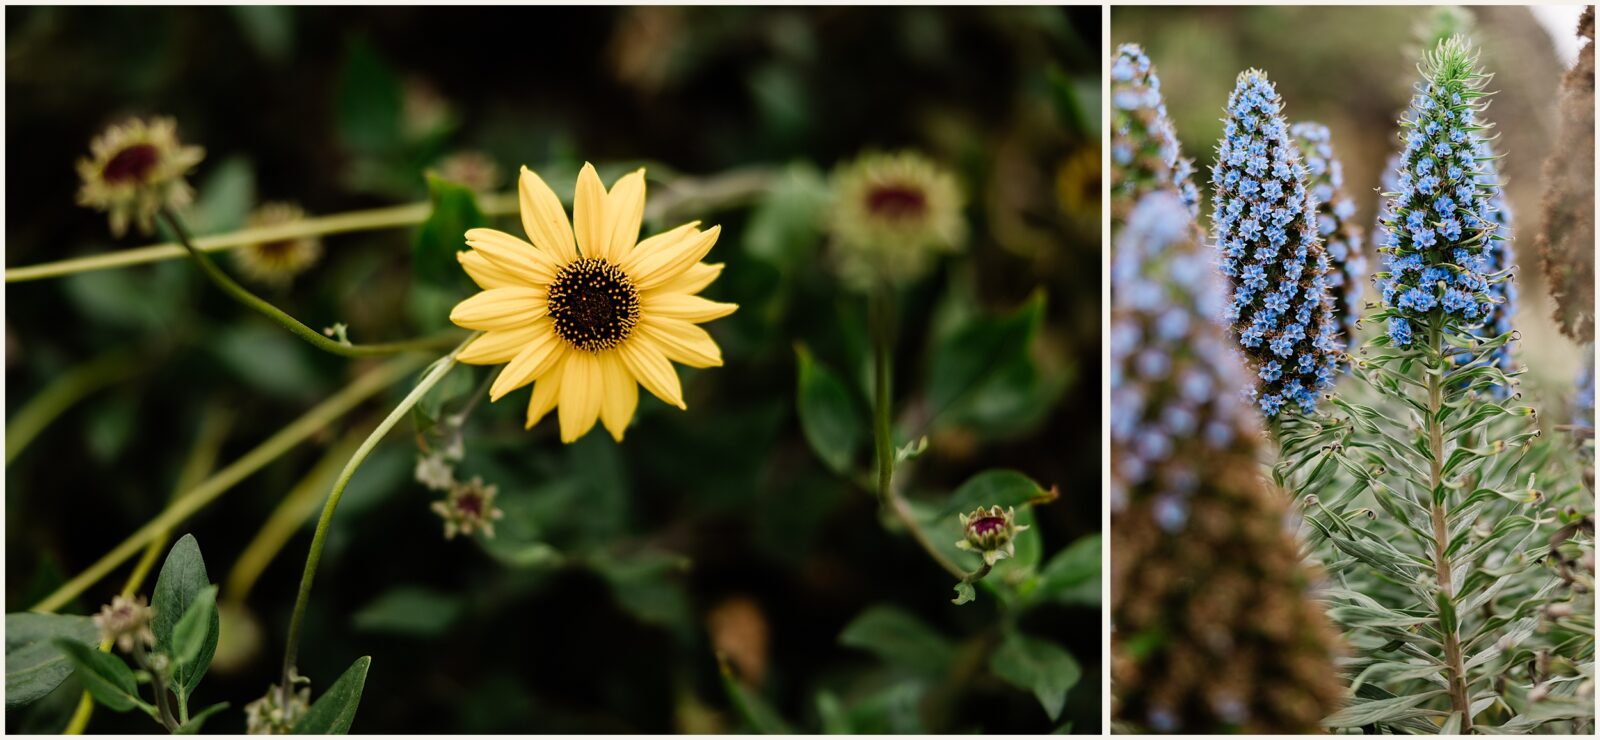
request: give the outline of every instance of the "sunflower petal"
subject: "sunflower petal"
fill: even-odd
[[[623,269],[631,274],[635,273],[643,261],[684,240],[700,233],[698,227],[701,221],[693,221],[641,241],[623,257],[619,264]]]
[[[456,252],[457,260],[471,279],[482,289],[488,289],[526,285],[526,281],[520,279],[513,273],[503,269],[491,262],[482,254],[474,250]]]
[[[565,351],[565,343],[551,330],[547,330],[523,348],[505,367],[497,377],[490,389],[491,402],[497,401],[508,393],[528,384],[549,371],[550,367],[560,360]]]
[[[668,359],[696,368],[714,367],[723,365],[720,349],[705,330],[691,323],[677,319],[652,316],[647,316],[638,327],[642,337],[655,342]]]
[[[528,287],[506,287],[486,290],[468,298],[455,306],[450,316],[452,322],[463,328],[488,331],[515,328],[528,325],[546,314],[547,300],[545,290]]]
[[[564,263],[575,260],[577,256],[572,227],[560,200],[538,174],[524,166],[519,177],[519,206],[524,229],[532,243]]]
[[[729,315],[738,309],[738,304],[713,302],[702,297],[677,293],[655,293],[641,297],[642,310],[650,315],[683,320],[692,323],[702,323]]]
[[[574,442],[592,429],[598,417],[604,388],[599,364],[594,355],[584,351],[574,351],[567,356],[563,366],[559,405],[559,418],[562,442],[567,443]]]
[[[457,358],[461,363],[476,365],[502,364],[508,362],[538,338],[541,333],[550,333],[552,330],[548,319],[539,319],[526,326],[487,332],[476,339],[459,353]]]
[[[559,391],[563,374],[565,357],[563,355],[549,371],[535,381],[529,404],[525,428],[530,429],[552,410],[556,408],[559,398]]]
[[[578,177],[574,196],[573,223],[578,249],[583,257],[600,257],[604,255],[607,216],[606,191],[593,165],[586,162]]]
[[[521,284],[547,284],[554,279],[562,265],[553,255],[511,235],[493,229],[475,228],[466,232],[466,242],[477,252],[485,256],[491,263],[514,276]]]
[[[698,293],[717,279],[724,268],[724,264],[695,263],[687,270],[675,278],[655,288],[650,292],[659,294],[676,293],[692,295]]]
[[[617,350],[626,369],[642,385],[654,395],[666,403],[681,409],[685,408],[680,381],[674,369],[664,353],[653,342],[636,340],[623,343]]]
[[[720,233],[720,226],[714,226],[709,230],[696,234],[641,258],[629,272],[639,290],[644,291],[657,287],[677,277],[702,259],[714,245]]]
[[[638,383],[625,367],[616,352],[607,352],[597,356],[603,376],[603,394],[600,410],[600,420],[616,441],[621,442],[637,406],[638,398]]]
[[[612,187],[606,199],[606,221],[603,228],[604,236],[603,256],[614,264],[619,263],[634,247],[638,239],[646,197],[645,169],[641,168],[620,178]]]

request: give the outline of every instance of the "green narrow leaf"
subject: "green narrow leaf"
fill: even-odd
[[[840,632],[839,639],[840,644],[872,653],[889,665],[905,669],[919,675],[936,677],[944,675],[955,653],[954,648],[945,637],[911,614],[889,606],[873,606],[859,615]]]
[[[477,203],[475,194],[468,188],[444,179],[432,173],[426,175],[432,207],[430,215],[418,228],[413,244],[413,268],[420,282],[440,288],[465,287],[467,278],[456,257],[456,253],[466,249],[465,234],[468,230],[486,225],[487,221]]]
[[[64,653],[52,643],[53,639],[62,638],[88,645],[97,645],[98,631],[89,617],[73,615],[42,614],[22,612],[6,614],[5,621],[6,673],[5,689],[6,709],[11,710],[33,703],[57,688],[73,671],[72,664]]]
[[[932,368],[927,395],[932,418],[954,405],[981,383],[993,370],[1025,357],[1041,323],[1044,306],[1044,292],[1038,291],[1015,312],[997,317],[976,317],[935,342],[928,367]]]
[[[363,656],[355,661],[312,705],[294,729],[294,734],[347,734],[355,717],[360,701],[371,660],[370,656]]]
[[[1067,693],[1081,678],[1081,669],[1075,659],[1064,649],[1052,642],[1032,637],[1014,631],[1008,633],[990,660],[990,669],[996,675],[1019,688],[1033,693],[1053,722],[1058,718],[1064,705]]]
[[[230,705],[226,701],[208,707],[192,715],[189,720],[174,730],[172,734],[198,734],[207,718],[212,715],[225,709]]]
[[[352,620],[356,629],[366,632],[380,633],[419,638],[437,636],[449,629],[463,611],[463,599],[458,595],[416,586],[400,586],[385,592],[354,614]]]
[[[1004,508],[1023,505],[1047,495],[1046,491],[1029,477],[1017,471],[1006,469],[992,469],[981,472],[967,480],[952,494],[943,511],[943,516],[952,517],[962,513],[968,513],[979,507],[999,506]]]
[[[100,652],[96,647],[67,638],[58,637],[50,640],[70,661],[86,691],[99,703],[114,711],[124,712],[144,704],[137,696],[137,684],[133,673],[121,659],[113,655]]]
[[[739,716],[756,734],[766,734],[789,735],[794,733],[780,715],[758,696],[745,688],[734,675],[725,657],[720,652],[717,656],[719,667],[719,671],[724,689]]]
[[[198,597],[193,601],[174,627],[171,659],[178,665],[187,665],[194,661],[207,646],[208,638],[213,653],[218,634],[209,630],[212,619],[216,614],[216,600],[217,588],[214,584],[201,591]]]
[[[952,604],[961,605],[972,602],[976,599],[976,593],[974,588],[968,581],[960,581],[955,586],[956,597],[952,600]]]
[[[1333,728],[1358,727],[1383,722],[1390,722],[1427,715],[1424,710],[1418,710],[1417,706],[1445,692],[1440,689],[1412,695],[1357,703],[1347,707],[1324,719],[1322,725]]]
[[[156,649],[171,656],[176,654],[176,627],[181,618],[211,585],[199,547],[194,536],[185,534],[170,550],[159,573],[152,598],[153,617],[152,626],[156,639]],[[213,608],[207,627],[205,639],[199,651],[191,661],[173,667],[170,683],[171,689],[181,697],[189,696],[205,674],[213,656],[219,633],[219,619]]]
[[[830,470],[842,476],[850,473],[857,449],[866,435],[866,417],[843,382],[827,366],[816,360],[807,348],[801,345],[796,347],[798,386],[796,404],[802,430],[809,444]]]

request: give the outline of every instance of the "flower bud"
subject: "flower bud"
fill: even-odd
[[[986,564],[991,565],[1015,554],[1014,539],[1018,533],[1027,530],[1029,526],[1016,524],[1014,506],[1004,510],[997,506],[986,509],[980,507],[969,514],[959,515],[965,538],[955,544],[960,549],[981,553]]]
[[[154,614],[143,595],[129,598],[118,594],[110,604],[102,607],[100,613],[93,617],[93,622],[100,632],[102,641],[112,641],[123,652],[132,652],[139,642],[148,647],[155,645],[155,637],[150,626]]]
[[[162,208],[178,208],[192,202],[193,191],[183,177],[204,158],[204,149],[181,145],[176,136],[176,124],[170,117],[151,120],[133,119],[111,127],[91,142],[91,155],[79,160],[77,168],[82,184],[77,196],[77,204],[109,213],[111,233],[118,238],[125,234],[131,220],[143,234],[154,232],[154,216]]]
[[[452,539],[458,534],[470,536],[480,530],[489,538],[494,537],[493,522],[503,517],[504,513],[493,505],[497,492],[497,486],[485,485],[480,477],[474,477],[471,481],[454,484],[445,500],[434,502],[432,509],[444,519],[445,539]]]
[[[264,696],[246,705],[244,709],[247,722],[247,734],[256,735],[290,734],[310,707],[310,692],[309,679],[292,673],[290,690],[286,692],[277,684],[270,685]]]

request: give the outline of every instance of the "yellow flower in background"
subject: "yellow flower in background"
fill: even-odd
[[[247,244],[234,251],[234,261],[241,271],[253,280],[280,287],[288,285],[294,278],[314,265],[323,253],[320,239],[315,237],[297,237],[285,239]],[[263,204],[250,214],[246,226],[253,229],[286,225],[302,220],[306,214],[298,205],[273,202]]]
[[[154,231],[154,214],[163,207],[181,207],[193,201],[193,190],[182,178],[205,157],[202,147],[180,145],[176,135],[176,122],[169,117],[150,120],[132,119],[111,127],[91,142],[91,156],[79,159],[77,167],[82,183],[77,199],[79,205],[109,212],[112,235],[122,237],[131,219],[145,235]]]
[[[723,265],[700,263],[720,234],[720,226],[701,232],[696,221],[638,242],[645,201],[645,177],[642,169],[621,177],[608,192],[587,162],[578,176],[571,222],[557,196],[538,175],[524,166],[519,179],[520,212],[530,242],[493,229],[472,229],[465,234],[471,251],[457,253],[462,266],[483,291],[455,306],[450,319],[463,328],[487,332],[461,351],[460,362],[483,365],[506,364],[489,389],[492,402],[530,383],[534,385],[525,423],[529,429],[559,405],[560,439],[569,444],[590,431],[597,420],[620,442],[636,408],[640,384],[667,404],[686,409],[673,362],[699,368],[722,365],[720,348],[699,324],[732,314],[737,305],[713,302],[695,295],[718,277]]]
[[[894,154],[869,153],[838,168],[833,175],[833,203],[828,224],[834,238],[833,249],[835,265],[842,279],[856,288],[866,288],[878,282],[906,283],[925,275],[937,254],[959,251],[968,231],[962,212],[963,195],[955,177],[924,156],[910,151]]]

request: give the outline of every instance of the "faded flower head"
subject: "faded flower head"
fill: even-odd
[[[1119,46],[1110,71],[1112,116],[1112,180],[1113,218],[1124,221],[1133,207],[1146,194],[1157,189],[1171,188],[1178,193],[1194,218],[1198,216],[1199,194],[1192,180],[1194,169],[1192,160],[1181,157],[1180,146],[1163,99],[1160,80],[1153,65],[1140,46],[1132,43]]]
[[[498,492],[495,485],[485,485],[479,476],[469,481],[455,484],[450,490],[445,500],[433,502],[432,508],[444,521],[445,539],[452,539],[459,534],[469,536],[481,530],[487,538],[494,537],[494,522],[503,517],[504,513],[493,504]]]
[[[1492,175],[1484,170],[1478,133],[1486,95],[1480,90],[1488,77],[1476,70],[1476,58],[1460,38],[1452,38],[1427,56],[1424,80],[1419,83],[1406,119],[1401,121],[1405,145],[1394,191],[1385,194],[1389,216],[1378,246],[1386,270],[1374,276],[1388,316],[1388,340],[1399,347],[1410,346],[1432,321],[1439,320],[1450,326],[1480,326],[1490,318],[1497,299],[1490,292],[1491,284],[1506,278],[1493,267],[1497,234]]]
[[[447,180],[461,185],[475,192],[482,193],[490,192],[500,185],[502,174],[499,164],[486,153],[474,150],[464,150],[453,153],[441,160],[438,167],[440,176]]]
[[[91,154],[77,161],[77,169],[82,182],[77,198],[77,204],[109,213],[111,231],[115,237],[123,237],[131,220],[142,234],[154,232],[154,216],[163,207],[178,208],[192,202],[193,191],[183,177],[203,159],[205,151],[201,147],[181,145],[176,136],[176,122],[170,118],[141,119],[133,118],[109,128],[91,142]]]
[[[1017,534],[1030,528],[1029,525],[1016,525],[1014,507],[1003,510],[998,505],[985,509],[980,507],[969,514],[960,514],[960,520],[965,538],[955,544],[958,548],[979,553],[983,556],[985,563],[991,565],[1015,554],[1014,539]]]
[[[1367,267],[1363,249],[1363,231],[1354,220],[1356,204],[1345,192],[1342,164],[1335,154],[1328,128],[1320,123],[1300,122],[1291,127],[1291,134],[1300,148],[1309,177],[1310,192],[1317,204],[1317,228],[1332,267],[1327,276],[1328,287],[1337,296],[1336,313],[1347,347],[1355,341],[1360,313],[1360,299]]]
[[[714,302],[696,295],[719,276],[723,265],[701,263],[719,236],[720,226],[702,232],[695,221],[638,242],[645,201],[645,177],[642,169],[621,177],[608,192],[592,165],[585,164],[578,177],[570,222],[561,201],[537,174],[523,167],[519,182],[522,224],[532,243],[494,229],[474,228],[465,234],[472,251],[457,253],[462,266],[483,291],[456,305],[449,318],[460,327],[485,332],[458,354],[461,363],[505,366],[490,387],[491,402],[532,383],[525,425],[530,428],[559,406],[560,437],[569,444],[591,431],[597,420],[620,442],[636,410],[640,384],[670,406],[686,408],[673,362],[703,369],[722,365],[721,349],[700,325],[735,312],[736,304]]]
[[[441,451],[433,450],[423,454],[419,454],[414,471],[414,477],[417,482],[432,490],[448,490],[456,485],[454,473],[454,462]]]
[[[1595,160],[1595,80],[1594,5],[1586,8],[1578,23],[1577,35],[1584,40],[1576,63],[1563,77],[1559,104],[1560,126],[1557,140],[1543,170],[1545,188],[1540,232],[1536,237],[1546,282],[1555,305],[1553,315],[1563,333],[1581,344],[1594,343],[1594,328],[1595,188],[1592,165]]]
[[[1318,394],[1332,385],[1340,352],[1328,277],[1332,267],[1319,235],[1315,199],[1307,185],[1307,174],[1282,113],[1283,103],[1264,73],[1254,69],[1241,73],[1230,99],[1212,179],[1214,190],[1214,240],[1220,252],[1220,269],[1230,280],[1233,295],[1222,316],[1230,325],[1256,379],[1247,393],[1268,418],[1289,407],[1309,413],[1315,409]]]
[[[271,735],[292,734],[295,726],[306,714],[310,705],[310,683],[308,678],[291,673],[291,689],[287,693],[277,684],[270,685],[264,696],[246,705],[244,709],[247,722],[247,735]]]
[[[100,612],[93,617],[93,622],[100,632],[101,640],[114,642],[119,649],[125,652],[132,652],[136,646],[152,647],[155,643],[155,636],[151,628],[153,612],[143,595],[131,597],[116,595],[110,605],[103,606]]]
[[[322,254],[321,238],[310,236],[300,236],[246,244],[234,251],[235,264],[247,277],[258,282],[279,287],[286,286],[316,263]],[[248,218],[247,227],[251,229],[269,228],[289,225],[305,219],[305,212],[296,203],[270,202],[258,207]]]
[[[833,238],[833,255],[840,277],[853,287],[866,288],[881,283],[908,283],[926,275],[938,254],[959,251],[968,231],[962,211],[965,202],[956,177],[919,153],[907,151],[893,154],[869,153],[838,167],[832,175],[832,203],[828,222]]]

